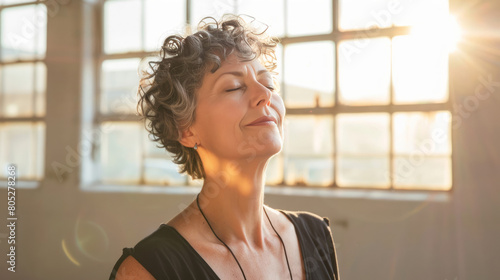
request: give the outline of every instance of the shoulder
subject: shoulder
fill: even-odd
[[[134,247],[134,256],[142,263],[143,261],[152,262],[160,258],[165,262],[165,258],[174,259],[178,257],[178,254],[186,252],[186,246],[185,241],[173,227],[165,224],[161,224],[158,229],[138,242]]]
[[[130,255],[122,262],[116,274],[115,280],[134,280],[138,279],[145,280],[155,280],[155,278],[132,256]]]
[[[329,218],[321,216],[312,212],[304,211],[277,210],[284,214],[298,226],[313,229],[322,229],[329,228],[330,223]]]

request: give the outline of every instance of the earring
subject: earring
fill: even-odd
[[[197,147],[197,143],[195,143],[194,148],[194,150],[197,150],[198,146]]]

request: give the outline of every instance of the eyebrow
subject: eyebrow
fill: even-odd
[[[221,77],[227,74],[229,74],[240,77],[244,76],[243,72],[239,71],[232,71],[230,72],[226,72],[221,74],[220,76],[216,78],[215,82]],[[270,74],[270,72],[268,70],[264,69],[258,71],[256,76],[258,76],[265,73]]]

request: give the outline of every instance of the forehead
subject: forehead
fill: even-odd
[[[251,74],[255,75],[260,72],[267,70],[260,61],[260,57],[250,61],[244,61],[240,58],[233,54],[232,54],[222,61],[220,67],[213,73],[209,71],[207,75],[216,78],[222,74],[229,71],[237,71],[241,72],[245,75]]]

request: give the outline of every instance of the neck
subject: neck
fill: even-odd
[[[233,243],[242,243],[251,248],[264,248],[265,241],[264,237],[269,235],[269,229],[266,225],[267,218],[263,210],[264,199],[265,171],[269,159],[253,160],[249,165],[248,163],[231,161],[230,163],[220,162],[211,166],[212,168],[205,168],[206,175],[202,189],[199,196],[199,201],[201,209],[218,237],[228,244]],[[213,168],[215,165],[220,168]]]

